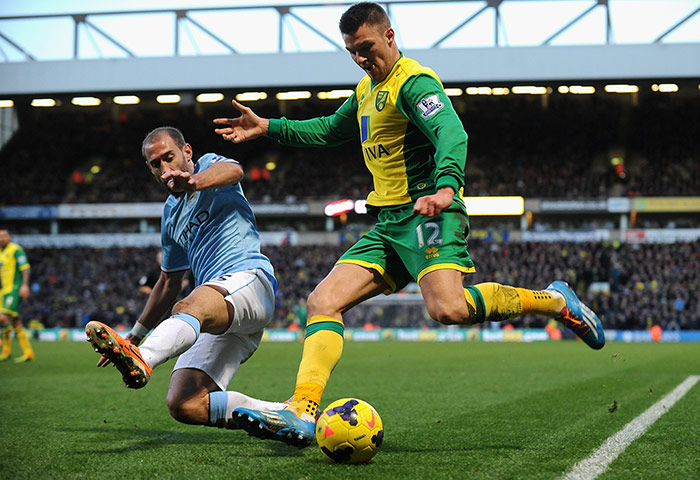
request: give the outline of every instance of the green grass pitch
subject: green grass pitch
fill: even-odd
[[[87,343],[35,343],[37,360],[27,364],[1,363],[0,370],[0,476],[4,479],[217,479],[557,479],[690,375],[700,375],[700,346],[696,344],[609,344],[601,351],[594,351],[577,341],[523,344],[491,343],[346,343],[345,352],[328,385],[323,403],[351,395],[370,402],[384,419],[385,444],[369,465],[354,466],[330,464],[315,446],[301,451],[280,443],[248,437],[244,432],[179,424],[166,412],[165,397],[172,363],[159,367],[144,390],[127,391],[114,368],[96,369],[97,356]],[[620,455],[599,479],[657,478],[670,479],[700,478],[700,387],[699,383]],[[265,343],[239,372],[229,388],[262,398],[280,400],[290,396],[301,351],[301,344]]]

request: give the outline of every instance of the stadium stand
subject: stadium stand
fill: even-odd
[[[472,241],[469,248],[477,266],[477,273],[468,277],[468,283],[494,281],[514,285],[547,285],[552,279],[564,279],[583,293],[582,299],[600,313],[606,328],[627,329],[645,329],[653,325],[681,329],[700,329],[700,241],[672,244],[541,243],[502,243]],[[37,320],[48,327],[81,327],[91,319],[113,324],[131,325],[136,319],[146,299],[138,291],[138,279],[152,263],[156,248],[78,249],[58,249],[36,248],[31,250],[33,294],[22,309],[25,320]],[[271,327],[286,328],[298,322],[296,307],[328,272],[337,258],[347,246],[319,246],[269,246],[263,249],[275,266],[279,285],[276,311]],[[363,327],[367,322],[382,327],[440,327],[428,317],[422,304],[385,306],[369,303],[351,311],[345,320],[349,327]],[[543,317],[525,316],[513,323],[518,327],[542,327],[547,323]]]
[[[470,135],[467,195],[515,195],[543,199],[599,199],[646,196],[700,196],[700,140],[695,129],[700,122],[700,97],[645,94],[633,99],[602,95],[576,97],[552,94],[547,101],[531,96],[487,97],[459,97],[452,99]],[[10,179],[0,191],[0,206],[127,202],[162,202],[165,197],[148,175],[139,151],[141,140],[150,129],[162,125],[178,125],[191,143],[203,149],[196,156],[212,150],[239,159],[247,173],[242,187],[253,204],[297,202],[345,197],[360,199],[367,195],[371,181],[355,144],[328,149],[292,149],[267,140],[236,145],[225,143],[212,133],[211,118],[234,114],[226,105],[107,107],[85,110],[68,105],[52,110],[17,108],[21,127],[0,153],[4,176]],[[602,317],[607,329],[645,329],[656,323],[666,328],[700,329],[700,242],[641,244],[610,242],[542,243],[472,239],[469,247],[478,269],[468,282],[496,281],[511,285],[545,286],[555,278],[569,281]],[[25,320],[37,320],[46,326],[81,327],[91,318],[113,325],[134,323],[146,299],[138,293],[137,281],[154,259],[155,248],[79,248],[29,248],[34,293],[22,308]],[[280,285],[273,327],[285,328],[298,323],[305,297],[326,274],[347,245],[264,246],[275,267]],[[368,303],[350,311],[344,320],[350,328],[370,324],[383,327],[439,327],[426,316],[423,304]],[[340,103],[312,100],[286,105],[284,112],[277,101],[258,102],[254,106],[259,115],[304,118],[331,113]],[[90,233],[139,232],[138,223],[121,219],[61,221],[61,233]],[[605,215],[583,217],[565,214],[537,221],[532,230],[615,228]],[[636,227],[675,228],[700,226],[698,214],[664,214],[639,216]],[[308,218],[260,220],[261,230],[324,230],[324,219]],[[472,220],[472,228],[497,229],[505,240],[513,226],[499,219]],[[35,222],[10,222],[12,233],[50,233]],[[523,316],[515,326],[542,327],[546,322],[541,317]],[[349,224],[339,226],[352,237],[366,227]],[[624,157],[622,169],[610,163],[613,156]],[[149,219],[149,231],[158,232],[158,222]],[[277,168],[271,171],[264,166],[275,161]]]
[[[694,127],[700,122],[700,98],[644,95],[634,105],[633,101],[595,96],[583,99],[553,94],[545,109],[538,98],[454,98],[454,103],[470,136],[467,195],[521,195],[527,198],[604,198],[614,196],[672,196],[697,194],[700,183],[699,140]],[[269,140],[236,145],[225,143],[212,133],[212,117],[233,115],[232,108],[195,105],[111,110],[104,108],[88,112],[70,106],[46,112],[18,109],[21,128],[0,153],[0,162],[14,181],[0,192],[0,205],[21,205],[95,202],[138,202],[161,201],[165,196],[153,186],[143,166],[139,149],[142,138],[153,128],[163,125],[178,125],[192,143],[202,149],[195,155],[213,151],[239,159],[248,173],[243,187],[252,203],[289,202],[333,196],[363,198],[368,193],[371,180],[363,165],[357,144],[325,149],[297,149],[283,147]],[[305,118],[332,112],[339,104],[315,100],[287,109],[288,118]],[[261,115],[282,115],[277,103],[269,101],[254,106]],[[624,156],[623,170],[617,172],[609,160],[616,155]],[[276,162],[275,171],[265,171],[265,163]],[[41,129],[43,139],[37,143],[35,135]],[[100,173],[89,172],[94,165],[100,166]]]

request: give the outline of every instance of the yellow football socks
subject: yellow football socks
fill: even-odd
[[[29,336],[26,329],[22,327],[18,327],[20,328],[15,329],[15,335],[21,348],[25,357],[33,357],[34,353],[29,340]]]
[[[12,347],[12,325],[8,325],[3,327],[1,332],[3,348],[2,349],[2,356],[8,356],[8,358],[11,353]]]
[[[331,373],[342,355],[344,326],[342,322],[332,317],[318,315],[311,317],[308,321],[302,357],[298,373],[296,386],[291,405],[296,408],[298,415],[306,413],[314,417],[321,400],[322,395]]]
[[[486,321],[502,321],[525,314],[540,314],[552,317],[557,316],[565,305],[565,300],[560,295],[554,296],[551,292],[531,290],[503,285],[497,283],[489,282],[470,286],[465,289],[465,297],[470,311],[473,315],[474,324]]]

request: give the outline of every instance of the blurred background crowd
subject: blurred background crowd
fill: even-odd
[[[500,243],[476,241],[470,243],[470,252],[477,266],[477,272],[467,277],[468,284],[492,281],[517,286],[540,289],[555,279],[564,279],[577,289],[583,301],[599,313],[606,328],[627,329],[645,329],[657,324],[665,328],[700,329],[700,242],[672,244],[538,243]],[[23,318],[37,320],[46,326],[81,327],[90,320],[99,320],[114,325],[132,325],[145,303],[146,295],[139,290],[143,277],[156,267],[156,248],[93,249],[89,248],[61,249],[36,248],[28,252],[32,262],[32,295],[23,306]],[[279,285],[276,311],[271,327],[282,328],[305,324],[305,300],[316,284],[323,279],[347,245],[341,246],[292,246],[266,247],[262,250],[274,264]],[[369,323],[381,327],[440,327],[428,317],[422,304],[369,304],[350,311],[346,319],[346,326],[360,328]],[[528,315],[512,321],[515,327],[544,327],[547,318]]]
[[[567,96],[492,98],[455,98],[453,102],[469,135],[466,195],[514,195],[544,199],[598,199],[645,196],[700,196],[700,97],[648,96],[623,100],[598,94],[585,97]],[[52,110],[18,109],[20,128],[0,152],[0,163],[5,181],[0,189],[0,206],[117,202],[162,202],[166,196],[147,171],[140,153],[141,141],[151,129],[165,124],[179,127],[193,147],[197,157],[211,151],[238,159],[247,173],[242,186],[252,204],[292,204],[313,199],[364,198],[371,188],[371,178],[364,165],[357,142],[334,148],[288,148],[268,139],[234,145],[213,134],[212,118],[236,115],[223,101],[220,105],[121,108],[79,109],[68,106]],[[468,246],[478,272],[467,277],[468,284],[490,281],[530,288],[543,288],[554,279],[567,280],[602,318],[606,328],[645,329],[656,323],[666,328],[700,329],[700,241],[666,244],[493,242],[474,238]],[[22,305],[23,318],[51,326],[80,327],[93,318],[113,325],[134,323],[147,298],[138,285],[155,265],[156,248],[32,248],[27,250],[32,267],[32,296]],[[279,285],[273,328],[305,325],[305,299],[349,244],[333,245],[263,247],[275,267]],[[422,303],[369,302],[347,313],[347,326],[415,327],[440,326],[428,318]],[[260,116],[300,119],[332,113],[340,103],[311,100],[305,103],[266,101],[250,104]],[[60,233],[87,233],[139,231],[136,223],[84,221],[63,222]],[[648,227],[697,227],[700,223],[697,213],[680,218],[658,215]],[[516,327],[542,327],[547,319],[527,315],[513,323]],[[16,222],[11,233],[37,233],[35,224]],[[555,225],[538,225],[544,229],[568,227],[577,217],[571,213]],[[324,230],[302,218],[295,229]],[[582,226],[592,228],[615,228],[595,219]],[[355,235],[367,227],[348,224],[343,227]],[[275,230],[274,222],[260,229]]]
[[[594,98],[553,98],[544,109],[536,99],[457,98],[453,101],[469,135],[466,195],[521,195],[527,198],[605,198],[613,196],[680,196],[697,194],[700,183],[698,163],[700,140],[695,127],[700,123],[700,98],[648,98],[636,106],[625,102]],[[318,198],[337,197],[364,198],[371,189],[371,178],[364,165],[357,141],[335,148],[289,148],[268,140],[232,145],[213,134],[212,118],[235,115],[232,106],[176,107],[155,113],[144,106],[132,111],[96,112],[64,108],[49,112],[19,111],[21,128],[0,152],[0,164],[13,175],[10,188],[0,189],[0,204],[22,205],[97,202],[140,202],[164,200],[164,192],[154,187],[140,154],[141,141],[149,130],[162,125],[178,126],[194,149],[196,158],[211,151],[237,159],[246,169],[245,192],[251,202],[289,202]],[[339,103],[316,101],[282,111],[276,102],[250,103],[261,116],[281,116],[299,119],[332,113]],[[613,157],[623,158],[623,164],[610,164]],[[41,131],[41,141],[36,140],[36,131]],[[90,170],[99,166],[99,174]]]

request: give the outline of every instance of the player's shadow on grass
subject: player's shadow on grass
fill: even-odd
[[[506,444],[493,444],[457,446],[453,445],[448,448],[441,446],[409,447],[399,444],[385,443],[381,448],[380,452],[383,454],[394,454],[444,452],[448,450],[451,452],[492,451],[522,451],[526,449],[524,445]]]
[[[247,436],[244,431],[230,431],[206,428],[201,431],[184,432],[180,431],[131,428],[112,428],[108,429],[90,428],[61,428],[61,432],[79,432],[90,436],[91,445],[97,445],[98,440],[100,448],[77,449],[72,452],[79,455],[90,454],[120,454],[128,452],[162,448],[171,445],[219,445],[234,449],[239,447],[246,450],[246,456],[268,457],[271,452],[265,451],[251,455],[250,444],[257,444],[261,440]],[[294,457],[300,455],[301,451],[297,448],[289,447],[278,442],[265,441],[273,451],[273,455]],[[190,428],[197,429],[197,425]]]

